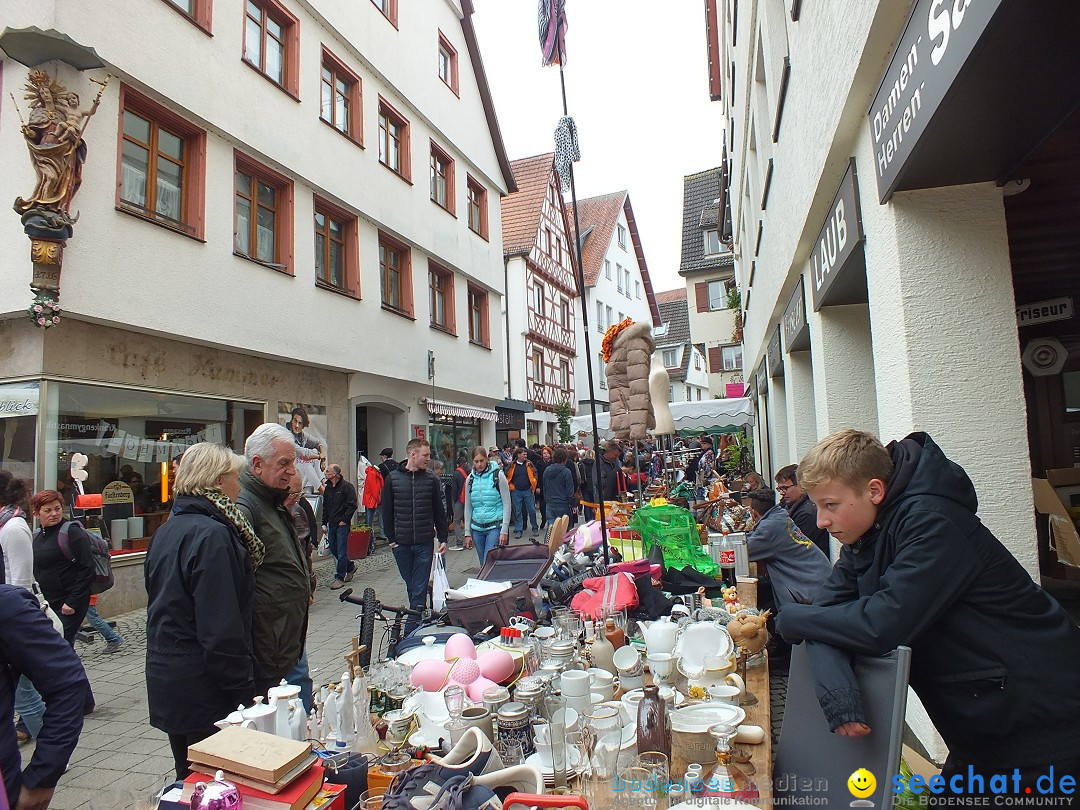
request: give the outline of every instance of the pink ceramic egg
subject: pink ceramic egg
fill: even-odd
[[[438,691],[446,685],[450,664],[444,660],[428,659],[419,662],[414,666],[410,675],[410,680],[413,684],[431,692]]]
[[[505,681],[512,677],[517,668],[513,656],[505,650],[496,648],[488,651],[478,659],[480,673],[485,677],[497,683]]]
[[[474,644],[470,637],[462,633],[458,633],[451,636],[447,641],[445,647],[445,659],[452,660],[455,658],[475,660],[477,658],[476,649]]]

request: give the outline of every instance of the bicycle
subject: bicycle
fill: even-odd
[[[457,632],[467,632],[461,628],[447,626],[447,612],[425,608],[419,611],[410,608],[385,605],[378,601],[374,588],[365,588],[360,598],[353,596],[353,588],[348,588],[338,596],[341,602],[359,606],[361,610],[357,617],[359,624],[359,642],[361,649],[358,658],[358,664],[365,669],[370,665],[374,649],[375,621],[380,620],[386,625],[378,649],[377,661],[383,661],[397,656],[403,643],[435,634],[435,627],[439,635]],[[416,618],[420,625],[406,636],[402,633],[407,618]],[[384,614],[393,614],[393,619],[389,618]]]

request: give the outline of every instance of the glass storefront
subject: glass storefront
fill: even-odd
[[[444,467],[444,475],[450,475],[456,465],[456,459],[459,453],[463,453],[467,458],[471,453],[473,448],[480,445],[480,420],[461,417],[454,417],[438,415],[430,415],[429,437],[432,459],[441,461]]]
[[[40,387],[37,381],[0,384],[0,468],[8,471],[15,477],[33,481],[35,469],[37,419],[40,397]]]

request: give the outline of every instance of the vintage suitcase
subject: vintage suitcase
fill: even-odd
[[[509,626],[511,617],[521,612],[534,613],[532,593],[529,583],[525,581],[515,582],[508,590],[495,594],[459,599],[447,599],[447,609],[449,618],[454,624],[459,625],[474,635],[483,631],[490,626],[496,634],[501,627]]]

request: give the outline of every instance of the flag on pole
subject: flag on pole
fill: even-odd
[[[565,36],[567,25],[565,10],[565,0],[539,0],[539,35],[542,52],[542,62],[545,67],[555,64],[564,65],[566,60],[565,47]]]

